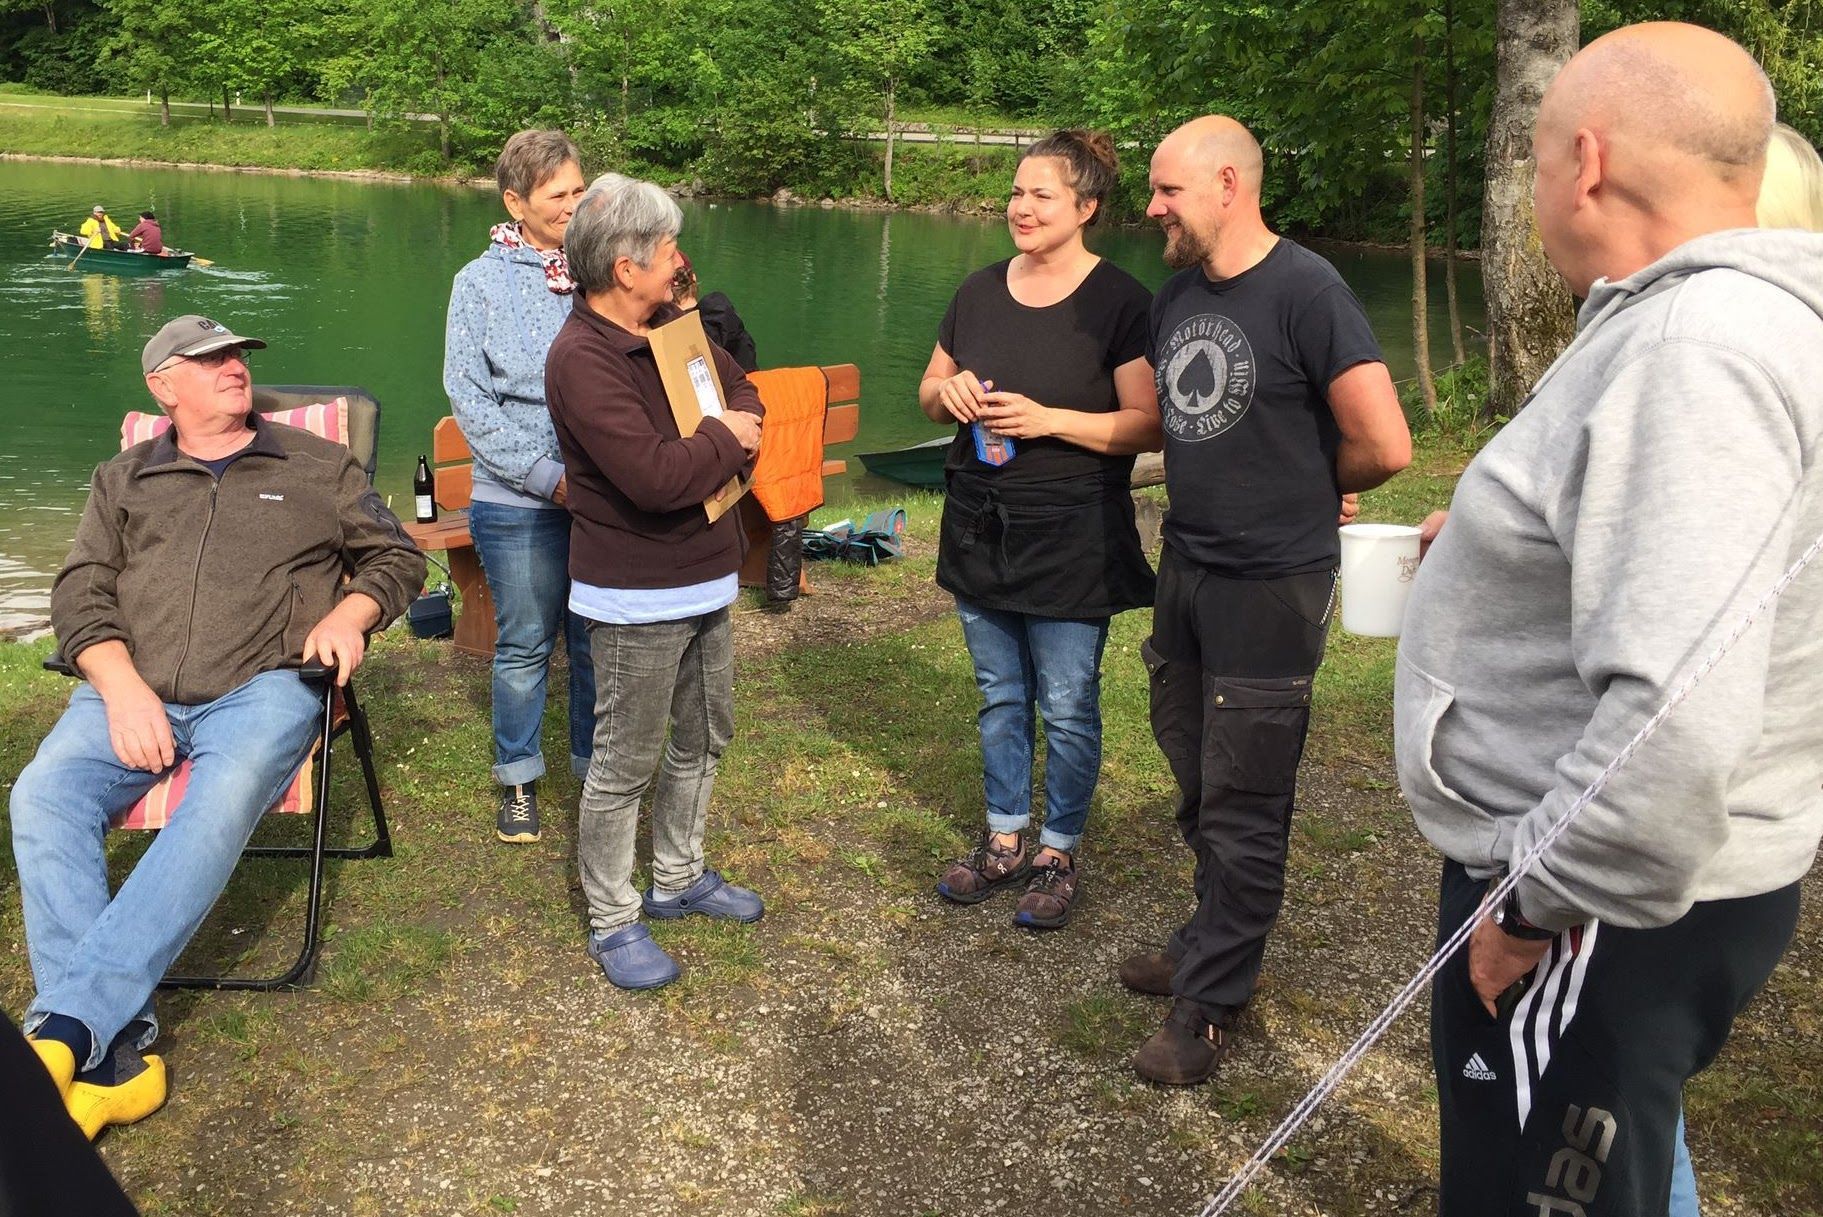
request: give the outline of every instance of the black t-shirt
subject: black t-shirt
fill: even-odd
[[[960,285],[941,322],[938,342],[957,364],[997,390],[1018,392],[1045,406],[1100,413],[1119,409],[1112,375],[1115,369],[1144,354],[1150,292],[1130,274],[1103,259],[1070,296],[1053,305],[1035,308],[1018,303],[1007,288],[1008,259],[973,273]],[[946,460],[947,473],[980,477],[996,485],[1031,485],[1086,477],[1128,483],[1134,457],[1101,455],[1056,438],[1015,440],[1015,457],[997,468],[979,460],[969,428],[960,424]]]
[[[1238,275],[1212,283],[1200,267],[1190,267],[1167,280],[1153,304],[1147,354],[1155,369],[1165,440],[1165,466],[1170,509],[1163,529],[1166,542],[1186,557],[1230,577],[1271,578],[1332,568],[1338,561],[1337,519],[1341,500],[1334,467],[1340,435],[1326,398],[1329,383],[1353,365],[1384,360],[1361,305],[1331,263],[1282,237],[1262,261]]]

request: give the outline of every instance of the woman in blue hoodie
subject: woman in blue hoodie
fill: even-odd
[[[577,147],[559,130],[526,130],[506,141],[495,174],[510,221],[492,227],[488,249],[455,276],[447,321],[444,387],[474,458],[470,528],[493,600],[498,634],[492,672],[493,777],[502,786],[495,831],[502,842],[533,842],[540,834],[535,782],[547,771],[540,743],[550,658],[561,633],[569,656],[569,723],[572,772],[581,777],[587,770],[593,730],[594,680],[584,622],[567,610],[570,523],[563,466],[546,403],[543,368],[549,346],[570,312],[573,289],[563,251],[564,231],[585,188]]]

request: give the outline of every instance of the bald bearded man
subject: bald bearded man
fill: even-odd
[[[1410,437],[1390,377],[1361,305],[1329,262],[1268,230],[1260,210],[1261,150],[1249,131],[1229,117],[1209,116],[1185,125],[1162,141],[1151,162],[1151,214],[1166,231],[1165,261],[1181,271],[1161,288],[1151,311],[1148,352],[1157,380],[1169,501],[1152,636],[1142,650],[1151,678],[1153,731],[1179,785],[1178,827],[1196,857],[1196,911],[1164,950],[1135,954],[1119,970],[1129,988],[1174,997],[1172,1012],[1135,1057],[1136,1072],[1157,1083],[1194,1084],[1207,1080],[1223,1058],[1235,1017],[1252,996],[1283,896],[1285,859],[1297,769],[1308,727],[1312,679],[1321,659],[1334,600],[1341,496],[1376,486],[1410,462]]]
[[[1521,860],[1823,529],[1823,236],[1752,228],[1775,100],[1764,73],[1735,43],[1695,26],[1655,22],[1610,33],[1575,55],[1546,92],[1537,120],[1535,205],[1546,254],[1583,303],[1576,340],[1535,388],[1528,405],[1470,465],[1416,579],[1395,679],[1400,783],[1421,831],[1444,855],[1439,935],[1478,918],[1471,941],[1434,983],[1431,1039],[1441,1107],[1441,1214],[1665,1214],[1682,1085],[1710,1063],[1789,943],[1823,819],[1823,562],[1804,573],[1623,766],[1496,910],[1479,908],[1489,881]]]

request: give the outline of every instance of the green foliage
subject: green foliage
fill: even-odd
[[[47,25],[33,25],[22,33],[13,47],[18,79],[34,89],[66,95],[102,92],[114,86],[114,80],[101,64],[99,50],[111,32],[101,13],[90,11],[54,31]]]
[[[1463,363],[1439,372],[1433,377],[1437,398],[1437,409],[1427,413],[1416,380],[1400,384],[1401,403],[1415,434],[1433,437],[1441,440],[1474,444],[1494,428],[1485,418],[1489,371],[1486,357],[1473,354]]]
[[[1148,150],[1173,126],[1199,113],[1228,112],[1253,128],[1267,151],[1266,205],[1276,226],[1340,238],[1403,241],[1408,223],[1409,84],[1417,40],[1422,38],[1426,92],[1426,206],[1435,244],[1447,209],[1443,130],[1446,42],[1454,49],[1458,138],[1457,243],[1478,245],[1483,148],[1494,83],[1494,6],[1456,0],[1448,26],[1439,0],[664,0],[0,0],[0,77],[61,93],[149,90],[176,96],[316,97],[366,109],[383,129],[404,130],[407,114],[436,115],[438,147],[430,157],[415,148],[400,164],[423,173],[487,164],[510,132],[531,125],[565,126],[585,143],[595,165],[699,182],[712,192],[877,195],[878,151],[847,137],[883,127],[887,113],[953,127],[962,123],[1091,125],[1110,131],[1123,146],[1122,180],[1110,212],[1133,219],[1144,209]],[[1785,118],[1816,141],[1823,133],[1823,25],[1812,19],[1817,0],[1583,0],[1585,39],[1627,21],[1668,17],[1708,24],[1738,39],[1766,63]],[[907,146],[892,187],[898,201],[974,201],[1002,197],[999,162],[923,156]]]
[[[1393,0],[1290,0],[1280,5],[1231,0],[1136,0],[1104,8],[1090,38],[1086,110],[1094,121],[1145,148],[1171,128],[1197,113],[1226,112],[1250,127],[1266,150],[1265,202],[1275,223],[1287,228],[1364,239],[1399,239],[1406,228],[1407,202],[1404,161],[1410,137],[1409,93],[1415,36],[1424,37],[1428,114],[1439,121],[1444,112],[1444,25],[1440,6]],[[1458,76],[1476,87],[1459,87],[1458,106],[1467,117],[1457,139],[1463,183],[1480,181],[1481,136],[1492,85],[1492,7],[1462,4],[1452,31]],[[1123,168],[1122,208],[1132,211],[1144,196],[1144,164],[1135,156]],[[1479,228],[1479,191],[1471,185],[1459,193],[1460,229],[1466,236]],[[1430,168],[1437,181],[1428,195],[1443,213],[1442,158],[1433,156]]]

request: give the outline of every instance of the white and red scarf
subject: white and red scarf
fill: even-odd
[[[494,225],[489,232],[491,240],[510,249],[525,248],[537,254],[542,260],[548,290],[556,294],[571,294],[575,287],[570,274],[566,256],[562,247],[547,251],[534,249],[524,238],[519,221],[509,221]]]

